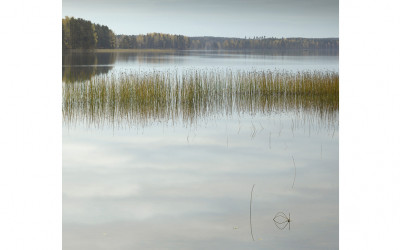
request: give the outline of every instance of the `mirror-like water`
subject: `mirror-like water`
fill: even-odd
[[[88,78],[96,74],[111,74],[133,69],[145,72],[157,70],[176,70],[180,71],[190,69],[217,69],[222,70],[229,69],[234,71],[239,70],[278,70],[301,71],[305,70],[309,71],[320,70],[339,71],[338,56],[338,51],[268,51],[260,52],[250,51],[246,52],[240,51],[159,51],[154,52],[148,51],[129,52],[125,51],[115,52],[100,52],[96,53],[86,52],[69,52],[63,54],[63,81],[74,79],[78,76]]]
[[[174,118],[158,119],[157,115],[161,112],[157,107],[150,108],[155,115],[150,120],[129,123],[134,117],[121,117],[116,113],[117,119],[108,119],[112,113],[99,111],[99,115],[90,116],[79,108],[71,109],[74,119],[64,119],[63,130],[63,249],[308,249],[337,249],[339,244],[339,193],[338,140],[339,136],[338,107],[326,109],[326,104],[307,98],[301,100],[309,105],[284,105],[287,99],[274,104],[276,108],[264,110],[260,109],[260,101],[256,97],[253,109],[243,109],[239,112],[208,112],[206,116],[192,112],[191,116],[198,117],[194,122],[186,122],[179,110]],[[63,55],[63,82],[88,80],[97,75],[107,77],[129,70],[145,72],[157,71],[208,70],[222,69],[250,71],[255,70],[284,70],[293,71],[314,70],[338,72],[338,54],[322,55],[303,52],[299,54],[214,53],[213,52],[193,52],[145,53],[79,53]],[[240,110],[240,104],[233,107]],[[97,120],[89,117],[103,117]]]

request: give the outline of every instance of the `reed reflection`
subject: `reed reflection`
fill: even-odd
[[[289,212],[288,217],[285,213],[281,212],[278,212],[273,219],[274,223],[278,229],[283,230],[289,225],[289,231],[290,229],[290,225],[291,221],[290,217],[290,213]]]

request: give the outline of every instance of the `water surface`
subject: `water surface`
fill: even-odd
[[[301,50],[283,51],[194,51],[166,51],[162,52],[142,51],[131,52],[127,51],[109,52],[67,52],[63,54],[63,81],[72,79],[77,75],[89,77],[95,74],[111,74],[123,71],[140,70],[145,72],[157,70],[176,70],[180,71],[190,69],[218,69],[223,70],[227,69],[234,70],[266,70],[309,71],[320,70],[339,71],[338,56],[338,51],[305,51]]]
[[[113,123],[94,124],[78,119],[63,123],[63,249],[298,249],[337,249],[339,237],[338,142],[339,135],[338,110],[331,112],[329,116],[321,117],[318,113],[295,108],[265,112],[235,112],[228,114],[221,113],[199,118],[195,123],[183,122],[180,118],[164,121],[155,119],[150,122],[129,123],[123,120]],[[265,70],[323,70],[338,71],[338,55],[320,55],[264,54],[196,51],[192,52],[150,53],[106,53],[65,55],[63,61],[63,81],[68,82],[74,74],[89,77],[101,74],[109,75],[126,70],[180,70],[190,68],[198,69]],[[280,211],[291,217],[290,228],[279,229],[272,219]],[[250,221],[250,199],[253,185],[251,216]]]

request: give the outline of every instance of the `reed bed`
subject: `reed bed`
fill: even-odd
[[[146,73],[140,72],[121,73],[116,75],[97,75],[88,80],[63,83],[63,116],[65,123],[80,120],[93,124],[101,124],[107,122],[113,123],[122,121],[139,124],[146,124],[154,122],[167,122],[180,120],[184,122],[192,123],[200,119],[215,115],[250,114],[292,111],[311,114],[322,119],[335,119],[339,109],[339,74],[335,72],[308,71],[304,72],[244,71],[191,70],[182,72],[156,71]]]

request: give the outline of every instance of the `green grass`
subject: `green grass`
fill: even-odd
[[[317,71],[313,72],[299,72],[295,73],[285,72],[259,71],[234,71],[192,70],[181,73],[173,72],[125,73],[110,76],[102,75],[94,76],[89,80],[71,83],[63,83],[63,116],[65,121],[72,121],[78,119],[84,119],[90,123],[113,122],[124,120],[142,124],[157,121],[181,120],[191,123],[198,119],[214,115],[227,115],[247,113],[251,114],[275,112],[284,112],[290,110],[311,113],[322,118],[328,118],[336,115],[339,108],[339,73]]]

